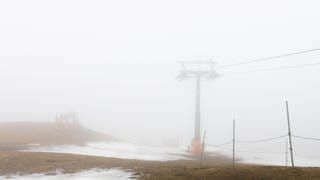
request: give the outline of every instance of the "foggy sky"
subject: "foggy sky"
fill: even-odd
[[[237,136],[244,139],[269,137],[286,134],[285,100],[289,100],[293,133],[307,136],[319,137],[320,66],[280,71],[270,71],[251,73],[237,73],[262,69],[308,63],[319,62],[320,53],[316,52],[262,63],[219,69],[219,65],[239,62],[252,59],[320,47],[319,1],[296,1],[290,0],[246,1],[140,1],[121,0],[115,1],[42,1],[0,1],[0,121],[53,121],[56,113],[71,111],[77,112],[82,124],[97,130],[120,137],[132,139],[145,138],[178,137],[188,142],[193,134],[195,92],[195,82],[191,80],[179,82],[176,78],[181,68],[177,62],[183,60],[196,59],[203,60],[212,59],[217,62],[217,72],[224,76],[212,81],[202,81],[202,130],[206,129],[208,142],[218,143],[231,139],[232,118],[237,119]]]

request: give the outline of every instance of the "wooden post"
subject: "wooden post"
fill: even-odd
[[[293,152],[292,143],[291,132],[290,123],[289,112],[288,101],[286,101],[287,118],[288,125],[288,129],[289,143],[290,147],[289,148],[291,156],[291,164],[293,168],[294,166]]]

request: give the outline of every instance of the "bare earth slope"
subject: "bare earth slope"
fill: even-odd
[[[70,144],[83,145],[89,142],[106,141],[111,141],[115,139],[107,135],[87,129],[79,125],[36,122],[17,122],[15,123],[0,123],[0,175],[24,174],[39,173],[54,174],[56,169],[63,169],[65,173],[72,173],[93,168],[111,168],[118,167],[134,171],[136,175],[140,176],[140,179],[170,179],[174,180],[185,179],[195,180],[202,179],[235,179],[239,180],[256,179],[287,179],[291,180],[309,179],[313,180],[320,179],[320,168],[289,168],[274,166],[239,165],[233,170],[232,166],[229,161],[224,158],[217,158],[209,159],[202,163],[201,169],[198,160],[157,161],[151,161],[131,160],[112,158],[90,156],[67,154],[57,153],[23,152],[16,151],[17,149],[26,147],[29,144],[52,145]]]
[[[0,123],[0,130],[1,134],[0,139],[0,148],[18,147],[25,146],[29,144],[50,145],[75,144],[73,145],[83,145],[89,142],[106,141],[111,141],[115,139],[110,136],[106,135],[102,133],[96,132],[75,124],[62,124],[51,122],[10,122],[6,123]]]
[[[209,179],[207,180],[216,179],[235,179],[240,180],[257,179],[270,180],[268,179],[301,180],[316,180],[320,179],[320,168],[289,168],[273,166],[237,165],[234,171],[231,164],[214,161],[207,162],[203,164],[202,168],[199,168],[199,161],[190,160],[168,161],[163,162],[151,161],[128,160],[122,159],[99,157],[64,154],[48,153],[22,152],[0,152],[0,175],[6,175],[19,173],[20,174],[41,173],[54,174],[56,169],[64,169],[65,173],[72,173],[91,168],[104,168],[121,167],[135,172],[135,175],[140,176],[140,179],[169,179],[174,180],[185,179],[190,180]]]

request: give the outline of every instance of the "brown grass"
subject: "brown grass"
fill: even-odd
[[[115,139],[107,135],[90,130],[79,125],[67,124],[59,124],[52,122],[9,122],[7,123],[0,123],[0,130],[1,134],[0,139],[0,150],[2,149],[18,147],[25,146],[29,144],[52,145],[73,144],[78,145],[82,145],[89,142],[104,141],[109,141]]]
[[[267,180],[272,179],[287,179],[291,180],[302,179],[320,179],[320,168],[289,168],[273,166],[237,165],[234,171],[231,165],[227,162],[224,161],[220,162],[213,159],[204,163],[201,169],[199,166],[199,162],[192,160],[166,161],[164,162],[150,161],[130,160],[111,158],[65,154],[49,153],[21,152],[0,152],[0,175],[22,173],[20,174],[41,173],[53,172],[57,169],[64,169],[66,173],[73,173],[81,170],[93,168],[103,168],[122,167],[122,168],[134,171],[136,175],[140,175],[140,179],[170,179],[174,180],[179,179],[235,179],[239,180],[256,179],[263,179]]]
[[[22,148],[29,144],[52,145],[70,144],[81,145],[89,142],[102,141],[109,141],[115,139],[104,134],[95,132],[80,126],[67,124],[18,122],[20,123],[0,123],[0,175],[42,173],[46,173],[50,174],[54,173],[56,169],[62,169],[67,173],[72,173],[87,169],[96,168],[110,168],[119,167],[133,171],[143,179],[166,179],[170,180],[191,179],[235,179],[239,180],[256,179],[286,179],[293,180],[304,179],[313,180],[320,179],[320,168],[289,168],[273,166],[262,166],[238,164],[234,170],[228,158],[221,156],[215,156],[207,159],[200,168],[200,164],[198,160],[189,160],[167,161],[163,162],[155,161],[127,160],[123,159],[99,157],[79,155],[52,153],[28,152],[17,152],[16,149]]]

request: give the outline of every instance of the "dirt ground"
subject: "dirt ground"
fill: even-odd
[[[26,149],[28,145],[33,143],[46,145],[51,144],[55,145],[64,144],[74,144],[81,145],[93,141],[111,141],[115,139],[107,135],[95,132],[80,126],[68,125],[63,125],[47,122],[43,123],[35,122],[17,122],[13,123],[1,123],[0,130],[2,134],[0,138],[0,175],[25,174],[37,173],[54,174],[57,169],[62,170],[66,173],[74,173],[83,170],[95,168],[121,168],[127,171],[130,171],[141,179],[170,179],[174,180],[185,179],[237,179],[241,180],[254,179],[320,179],[320,168],[290,168],[271,166],[264,166],[237,164],[234,170],[228,158],[218,154],[210,154],[202,164],[200,168],[199,160],[158,161],[127,160],[123,159],[101,157],[78,155],[51,153],[29,152],[19,152],[18,150]]]
[[[111,158],[77,155],[53,153],[25,152],[2,151],[0,154],[0,175],[41,173],[54,174],[55,170],[59,169],[63,169],[65,173],[74,173],[85,169],[98,168],[112,168],[116,167],[121,168],[127,171],[131,171],[135,176],[139,176],[139,179],[170,179],[174,180],[185,179],[189,180],[196,179],[235,179],[239,180],[256,179],[287,179],[291,180],[302,179],[315,180],[320,179],[320,168],[289,168],[273,166],[262,166],[237,164],[234,170],[228,161],[213,159],[209,160],[203,163],[201,167],[199,161],[195,160],[189,160],[167,161],[162,162],[158,161],[150,161],[130,160]]]
[[[0,130],[1,134],[0,139],[0,150],[8,148],[18,148],[26,146],[30,144],[49,145],[62,145],[66,144],[73,145],[84,145],[90,142],[108,142],[117,140],[117,139],[102,133],[93,131],[82,126],[78,124],[63,124],[51,122],[0,122]]]

